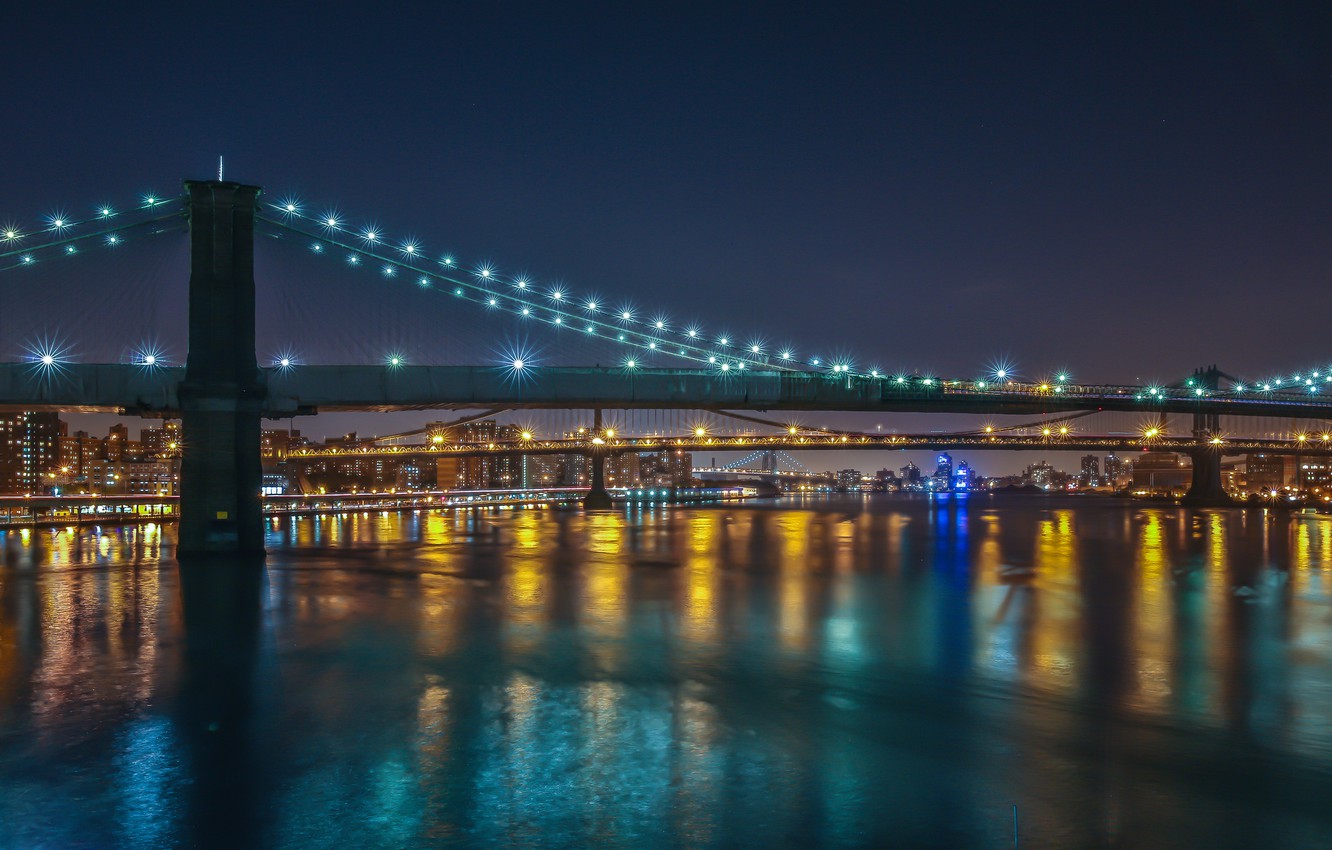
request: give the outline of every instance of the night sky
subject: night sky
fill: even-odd
[[[1001,358],[1031,376],[1062,368],[1087,381],[1172,380],[1208,362],[1247,376],[1329,363],[1328,292],[1332,290],[1332,13],[1327,3],[1149,3],[1081,4],[868,4],[862,9],[662,4],[656,12],[634,5],[259,4],[218,7],[26,4],[6,9],[1,35],[0,220],[32,220],[59,206],[74,209],[215,174],[217,155],[226,155],[228,177],[354,212],[433,247],[718,326],[897,369],[971,376]],[[356,418],[365,432],[393,430],[369,416]]]

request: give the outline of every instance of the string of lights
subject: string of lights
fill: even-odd
[[[413,279],[419,286],[449,292],[458,299],[510,314],[518,319],[615,341],[631,349],[622,365],[631,370],[644,365],[643,357],[655,353],[676,357],[725,373],[756,369],[779,370],[884,384],[889,388],[920,391],[1077,396],[1089,390],[1127,392],[1146,404],[1169,399],[1251,395],[1257,393],[1286,396],[1332,392],[1332,367],[1258,381],[1235,381],[1228,387],[1203,387],[1190,380],[1183,386],[1078,385],[1066,370],[1038,379],[1021,379],[1007,362],[992,364],[984,377],[961,379],[902,373],[888,373],[880,369],[857,370],[849,358],[811,357],[801,363],[792,345],[773,348],[756,336],[742,343],[728,333],[710,337],[697,325],[679,326],[662,313],[647,313],[626,302],[612,306],[597,295],[579,295],[562,286],[540,287],[530,276],[502,274],[492,263],[469,265],[450,252],[436,257],[414,238],[395,240],[374,223],[357,227],[334,207],[315,216],[294,196],[267,204],[268,214],[260,214],[260,220],[309,240],[309,249],[316,254],[342,257],[351,266],[377,269],[384,277]],[[531,357],[514,356],[508,365],[517,372],[535,366]],[[386,359],[393,366],[406,362],[397,354]]]
[[[575,293],[561,285],[540,286],[529,276],[503,274],[491,264],[465,264],[450,252],[436,256],[414,238],[395,240],[375,224],[356,227],[334,208],[315,216],[294,196],[261,205],[258,222],[277,230],[273,235],[301,238],[315,255],[339,257],[352,267],[374,269],[386,278],[401,278],[518,320],[625,346],[626,354],[621,365],[628,371],[646,367],[655,354],[677,358],[724,375],[763,369],[875,385],[887,391],[934,394],[1037,395],[1070,400],[1108,394],[1128,395],[1147,406],[1167,400],[1270,397],[1286,400],[1332,395],[1332,365],[1254,380],[1232,380],[1228,386],[1208,386],[1193,378],[1175,385],[1132,386],[1076,383],[1067,370],[1040,378],[1022,378],[1008,362],[993,362],[979,378],[956,378],[856,368],[850,357],[800,359],[793,345],[771,346],[759,335],[741,338],[726,333],[708,334],[699,326],[674,323],[665,312],[647,312],[626,301],[613,304],[595,295]],[[185,225],[185,195],[163,196],[148,193],[127,206],[97,205],[88,216],[75,218],[57,209],[30,228],[11,223],[0,226],[0,272],[33,266],[49,255],[75,256],[95,248],[113,248],[139,235],[169,231]],[[504,365],[516,376],[538,365],[529,351],[506,352]],[[293,352],[284,352],[272,365],[292,369],[299,361]],[[384,359],[390,368],[407,365],[405,353],[391,351]]]
[[[663,312],[646,316],[628,302],[612,307],[596,295],[577,295],[560,286],[541,288],[529,277],[503,275],[492,265],[467,266],[450,253],[432,261],[419,243],[411,239],[395,244],[375,225],[354,230],[338,213],[330,211],[317,217],[305,214],[294,200],[284,200],[269,205],[274,215],[260,215],[260,220],[309,239],[312,254],[342,257],[350,266],[376,269],[383,277],[413,279],[419,286],[452,293],[454,298],[512,314],[518,319],[592,337],[612,340],[633,349],[622,363],[629,370],[644,365],[643,358],[654,354],[669,355],[711,367],[722,373],[756,368],[797,371],[792,350],[788,346],[775,353],[756,337],[742,346],[727,333],[710,340],[698,326],[676,328]],[[522,369],[534,365],[529,359],[523,359]]]
[[[50,213],[36,228],[26,228],[11,221],[0,227],[0,271],[33,266],[48,255],[74,256],[95,248],[117,248],[134,238],[175,230],[185,225],[183,196],[165,197],[146,195],[135,206],[119,208],[106,204],[97,206],[92,215],[76,219],[61,211]]]

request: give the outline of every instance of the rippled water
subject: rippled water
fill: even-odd
[[[1021,847],[1329,847],[1332,836],[1332,522],[1233,510],[1197,511],[1092,500],[1012,497],[943,501],[881,497],[702,509],[653,509],[590,515],[550,510],[289,517],[272,522],[267,569],[195,564],[182,575],[170,559],[172,530],[149,527],[0,531],[0,847],[828,846],[1013,847],[1013,805],[1018,806]]]

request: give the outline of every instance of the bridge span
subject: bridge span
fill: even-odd
[[[324,412],[502,408],[515,409],[689,409],[749,411],[816,411],[900,413],[1039,414],[1085,411],[1310,418],[1332,418],[1332,397],[1294,392],[1241,393],[1122,385],[1035,384],[1012,382],[1004,386],[956,380],[843,377],[811,372],[750,370],[729,374],[699,369],[556,367],[531,367],[517,380],[509,370],[493,367],[387,365],[365,366],[310,365],[254,369],[252,399],[261,417],[280,418]],[[180,390],[186,371],[183,367],[148,367],[138,364],[64,364],[56,370],[37,370],[27,363],[0,363],[0,409],[126,412],[156,417],[178,415],[183,407]]]

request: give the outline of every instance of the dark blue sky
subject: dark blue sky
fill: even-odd
[[[1332,14],[1326,4],[1148,2],[1104,4],[893,4],[784,6],[512,4],[237,4],[233,7],[29,4],[7,10],[0,45],[5,132],[0,135],[0,219],[34,217],[58,205],[74,208],[210,174],[222,152],[231,177],[354,211],[434,246],[728,328],[893,367],[969,375],[1000,356],[1032,374],[1062,367],[1087,380],[1170,379],[1211,361],[1248,376],[1327,362],[1327,298],[1332,261]]]

